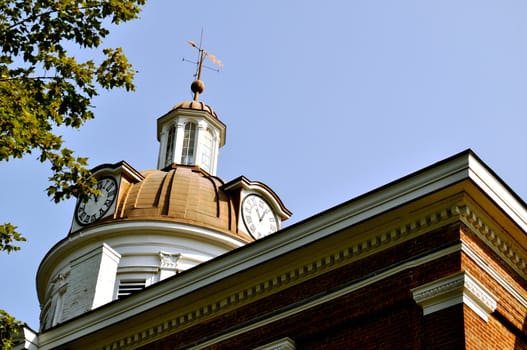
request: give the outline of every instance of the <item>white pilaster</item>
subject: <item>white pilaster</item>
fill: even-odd
[[[202,150],[203,144],[202,146],[203,141],[202,139],[204,135],[204,132],[206,128],[206,122],[202,120],[200,120],[197,124],[195,142],[196,140],[195,151],[195,164],[201,166],[202,164]]]
[[[97,307],[112,301],[117,268],[121,256],[107,244],[103,244],[75,259],[71,263],[71,267],[69,281],[69,286],[63,296],[63,307],[61,315],[61,320],[67,320],[84,313]]]
[[[96,308],[109,302],[113,299],[114,285],[115,285],[117,270],[121,255],[104,242],[101,248],[100,247],[101,260],[98,274],[96,284],[93,302],[92,305],[92,309]]]

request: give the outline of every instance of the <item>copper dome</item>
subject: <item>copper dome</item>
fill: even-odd
[[[217,177],[211,175],[195,166],[183,166],[174,164],[170,167],[162,170],[147,170],[140,173],[145,177],[142,181],[121,188],[117,209],[113,220],[136,220],[140,221],[145,220],[152,221],[157,220],[174,222],[204,227],[232,235],[247,241],[252,241],[251,238],[242,233],[237,233],[236,216],[231,196],[222,189],[224,182]]]

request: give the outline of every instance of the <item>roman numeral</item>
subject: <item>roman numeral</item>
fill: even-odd
[[[105,188],[103,188],[107,191],[108,191],[112,190],[115,186],[116,185],[112,182],[108,182]]]

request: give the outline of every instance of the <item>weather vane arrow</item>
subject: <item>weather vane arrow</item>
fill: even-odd
[[[189,40],[188,43],[192,47],[197,49],[199,53],[197,62],[192,62],[196,64],[196,72],[194,76],[196,80],[192,83],[191,88],[194,95],[194,100],[197,101],[200,93],[204,92],[204,84],[201,80],[201,74],[203,68],[207,68],[218,71],[220,70],[204,65],[205,58],[207,58],[214,64],[220,67],[223,67],[223,62],[214,55],[203,49],[201,43],[203,35],[203,31],[201,34],[200,44],[198,45],[193,41]]]

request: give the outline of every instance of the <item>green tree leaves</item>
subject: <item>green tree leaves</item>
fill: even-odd
[[[133,81],[133,75],[135,72],[132,67],[128,62],[121,48],[115,49],[104,49],[103,52],[106,56],[106,58],[97,69],[97,81],[103,88],[110,89],[117,87],[123,87],[128,91],[134,89]]]
[[[15,251],[20,250],[20,246],[13,245],[14,241],[21,242],[27,240],[19,234],[16,230],[17,227],[11,224],[7,223],[0,226],[0,251],[5,251],[8,253]]]
[[[98,95],[100,89],[123,88],[127,90],[134,90],[133,80],[135,72],[120,48],[100,48],[105,37],[110,33],[108,26],[125,22],[137,18],[146,0],[0,0],[0,161],[7,161],[35,153],[39,162],[49,162],[52,173],[47,193],[56,203],[73,195],[85,200],[92,194],[98,194],[95,181],[86,167],[87,158],[75,156],[73,151],[65,147],[62,137],[56,134],[57,127],[62,126],[78,128],[94,117],[91,107],[92,98]],[[10,252],[20,249],[12,243],[25,240],[11,223],[0,225],[0,251]],[[80,61],[70,52],[72,47],[78,47],[93,55],[91,59]],[[5,348],[3,337],[5,333],[0,327],[0,343]],[[0,311],[0,324],[9,318]]]
[[[49,162],[53,172],[47,192],[57,202],[74,194],[84,199],[97,191],[92,187],[95,183],[86,167],[86,159],[74,156],[72,151],[64,147],[62,138],[54,133],[57,125],[78,128],[94,117],[90,102],[100,89],[124,88],[134,90],[133,79],[135,72],[120,48],[106,48],[96,51],[110,31],[105,27],[111,23],[117,24],[136,18],[146,0],[112,0],[98,1],[58,0],[0,0],[0,125],[0,161],[23,157],[36,151],[41,162]],[[93,59],[80,62],[67,51],[73,44],[89,49],[95,57],[103,57],[98,63]]]
[[[12,348],[13,344],[13,338],[21,331],[22,323],[16,320],[5,311],[0,309],[0,350],[8,350]]]

